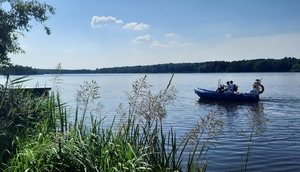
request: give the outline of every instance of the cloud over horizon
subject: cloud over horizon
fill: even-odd
[[[123,22],[122,20],[118,20],[114,17],[110,16],[105,17],[107,16],[97,17],[99,16],[93,16],[92,19],[91,26],[94,28],[99,28],[114,24],[122,24]]]
[[[138,24],[137,22],[130,22],[132,23],[127,23],[126,25],[121,28],[126,29],[141,30],[146,29],[150,27],[151,26],[143,23]]]
[[[153,40],[152,36],[148,35],[142,35],[144,36],[139,36],[137,37],[133,40],[130,42],[137,43],[147,43],[148,41],[148,43],[153,41]]]
[[[173,33],[169,33],[165,34],[166,37],[170,37],[171,38],[177,36],[177,34]]]
[[[115,17],[109,16],[103,16],[99,17],[97,16],[93,16],[92,19],[91,23],[91,27],[96,28],[100,28],[105,27],[111,25],[119,24],[123,24],[124,22],[121,20],[116,19]],[[138,31],[141,30],[147,29],[151,26],[149,25],[144,23],[130,22],[131,23],[127,23],[123,26],[121,27],[124,29],[130,29]]]

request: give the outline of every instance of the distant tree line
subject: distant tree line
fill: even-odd
[[[38,70],[34,68],[26,66],[14,65],[10,65],[8,66],[2,66],[0,69],[0,74],[5,75],[9,74],[10,75],[34,75],[38,74]]]
[[[161,64],[144,66],[122,67],[107,68],[97,69],[93,72],[98,73],[210,73],[233,72],[300,72],[300,59],[292,57],[286,57],[282,59],[264,59],[246,60],[234,61],[230,62],[222,61],[216,61],[197,63],[179,63],[175,64],[171,63],[167,64]]]
[[[152,65],[142,66],[132,66],[118,67],[95,69],[96,70],[83,69],[69,70],[63,69],[59,71],[62,74],[75,74],[98,73],[215,73],[238,72],[300,72],[300,59],[292,57],[286,57],[281,59],[264,59],[246,60],[234,61],[230,62],[224,61],[214,61],[198,63],[173,63]],[[8,71],[12,75],[23,75],[46,74],[51,74],[56,73],[55,69],[38,69],[30,67],[26,67],[17,65],[13,65],[8,69],[1,68],[0,71],[3,74]]]
[[[69,69],[62,69],[58,71],[55,69],[37,69],[39,75],[40,74],[52,74],[56,73],[65,74],[80,74],[95,73],[95,70],[83,69],[67,70]]]

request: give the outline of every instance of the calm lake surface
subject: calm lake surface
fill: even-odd
[[[300,171],[300,73],[221,73],[214,73],[210,74],[175,74],[172,83],[178,91],[177,100],[174,105],[168,107],[168,115],[164,122],[166,128],[173,127],[178,135],[182,135],[199,121],[199,116],[204,116],[212,112],[216,112],[224,119],[223,134],[219,136],[214,147],[208,151],[207,155],[208,161],[208,166],[207,171],[240,171],[241,159],[245,160],[249,143],[252,143],[252,147],[247,168],[248,171]],[[146,75],[144,74],[79,74],[70,75],[60,75],[61,82],[59,86],[61,90],[63,101],[74,107],[77,90],[79,90],[84,81],[90,81],[95,80],[99,84],[101,97],[100,101],[104,106],[103,117],[106,116],[106,120],[112,120],[115,115],[118,115],[116,111],[120,103],[127,105],[127,97],[125,92],[130,92],[132,88],[132,82]],[[233,80],[239,87],[239,92],[249,92],[255,79],[262,79],[262,83],[265,88],[265,92],[260,96],[261,100],[257,103],[228,103],[205,101],[201,101],[193,91],[194,87],[199,87],[209,89],[216,90],[219,78],[224,85],[227,80]],[[166,87],[172,74],[147,74],[147,82],[153,85],[153,92],[157,92]],[[31,76],[32,80],[25,84],[25,86],[53,86],[53,75],[41,75],[39,76]],[[251,139],[251,131],[254,132]],[[5,80],[2,78],[1,83]]]

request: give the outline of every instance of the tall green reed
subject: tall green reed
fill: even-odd
[[[196,129],[191,131],[184,137],[177,136],[176,132],[171,128],[168,132],[163,126],[163,120],[167,114],[167,106],[173,103],[176,99],[177,90],[171,85],[173,74],[167,86],[167,87],[157,93],[153,93],[150,89],[152,86],[147,83],[147,76],[139,79],[133,83],[131,92],[127,93],[128,99],[128,106],[120,105],[119,111],[120,116],[115,118],[107,128],[103,126],[105,118],[100,118],[95,115],[97,109],[91,106],[95,104],[98,107],[97,101],[100,97],[98,90],[100,88],[96,81],[86,82],[80,88],[77,92],[77,107],[74,115],[68,114],[66,103],[62,103],[59,92],[52,92],[47,98],[45,102],[36,107],[42,120],[33,128],[25,128],[23,136],[14,137],[15,151],[7,162],[2,162],[2,170],[5,171],[206,171],[206,165],[205,154],[207,150],[204,142],[197,138],[192,137],[191,133],[195,134],[202,131]],[[199,126],[205,124],[208,131],[212,131],[218,127],[210,128],[207,126],[216,118],[202,118],[207,123],[199,124]],[[208,135],[209,138],[216,137],[216,134]]]
[[[23,83],[28,81],[29,79],[27,76],[19,77],[11,80],[7,74],[5,85],[1,85],[0,96],[0,124],[1,122],[0,131],[0,140],[1,138],[0,147],[0,154],[1,152],[0,162],[6,162],[15,151],[15,144],[14,140],[20,136],[24,135],[25,131],[29,127],[34,134],[36,128],[37,130],[37,125],[43,120],[43,116],[40,115],[41,111],[43,111],[43,104],[46,102],[44,98],[45,94],[36,97],[35,93],[29,90],[24,89],[22,86]]]
[[[247,114],[249,127],[248,131],[243,131],[243,135],[247,136],[247,133],[245,132],[249,132],[250,133],[247,139],[247,145],[248,143],[246,154],[243,158],[243,156],[241,156],[241,162],[240,171],[246,172],[248,167],[248,162],[249,164],[250,157],[254,143],[253,141],[254,135],[262,135],[265,131],[267,129],[266,124],[269,120],[266,116],[263,109],[264,107],[259,104],[257,104],[253,107],[255,108],[248,109],[248,110]]]

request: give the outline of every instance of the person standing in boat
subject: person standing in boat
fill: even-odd
[[[252,94],[258,95],[263,93],[264,91],[264,87],[261,83],[261,80],[260,79],[256,79],[256,80],[253,85],[253,89],[249,92]]]

